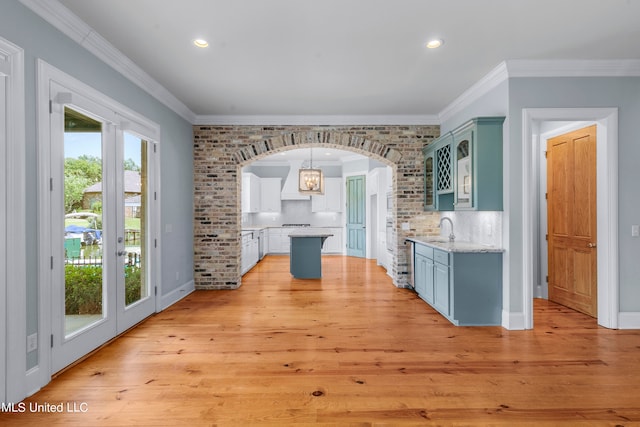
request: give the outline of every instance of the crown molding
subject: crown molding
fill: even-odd
[[[196,125],[305,125],[330,126],[358,125],[439,125],[439,120],[437,116],[433,115],[202,115],[197,117],[194,123]]]
[[[465,108],[504,81],[511,78],[569,77],[640,77],[640,60],[632,59],[623,59],[621,60],[506,60],[501,63],[441,111],[438,115],[440,123],[444,122]]]
[[[481,79],[465,91],[437,115],[197,115],[165,88],[78,17],[56,0],[20,0],[20,2],[53,26],[79,44],[190,123],[196,125],[317,125],[321,126],[358,125],[438,125],[452,117],[504,81],[510,78],[536,77],[640,77],[640,60],[633,59],[623,60],[507,60],[502,62]]]
[[[505,61],[506,66],[509,78],[536,77],[640,77],[640,60],[632,59],[623,59],[621,60],[509,60]]]
[[[504,81],[509,78],[506,63],[502,62],[481,79],[464,92],[438,114],[439,123],[444,122],[465,108]]]
[[[169,108],[183,118],[191,123],[195,121],[196,115],[183,103],[132,61],[78,17],[56,0],[20,0],[21,3],[53,26],[76,42]]]

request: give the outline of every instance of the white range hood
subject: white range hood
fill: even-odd
[[[310,196],[301,194],[298,190],[298,176],[299,170],[302,166],[304,160],[290,160],[289,163],[290,167],[289,171],[282,188],[281,196],[281,200],[310,200]]]

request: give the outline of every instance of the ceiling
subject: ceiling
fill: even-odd
[[[202,118],[276,116],[412,116],[434,118],[465,91],[505,60],[595,60],[640,59],[640,0],[171,0],[59,0],[69,9],[182,103],[194,115]],[[426,49],[425,41],[439,37],[445,42],[439,49]],[[195,38],[205,38],[210,46],[205,49],[195,47],[192,42]]]

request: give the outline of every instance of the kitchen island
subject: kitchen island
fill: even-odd
[[[296,230],[289,234],[290,240],[290,272],[294,278],[304,279],[317,278],[322,278],[321,259],[321,251],[325,240],[333,234],[324,229],[304,229]]]

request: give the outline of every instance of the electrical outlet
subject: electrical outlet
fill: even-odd
[[[401,229],[404,231],[409,231],[410,229],[410,224],[408,222],[405,222],[401,223]]]
[[[632,225],[632,234],[631,232],[632,237],[639,237],[640,235],[640,226],[638,225]]]
[[[37,350],[38,346],[37,344],[38,338],[37,332],[33,334],[29,335],[27,338],[27,353]]]

